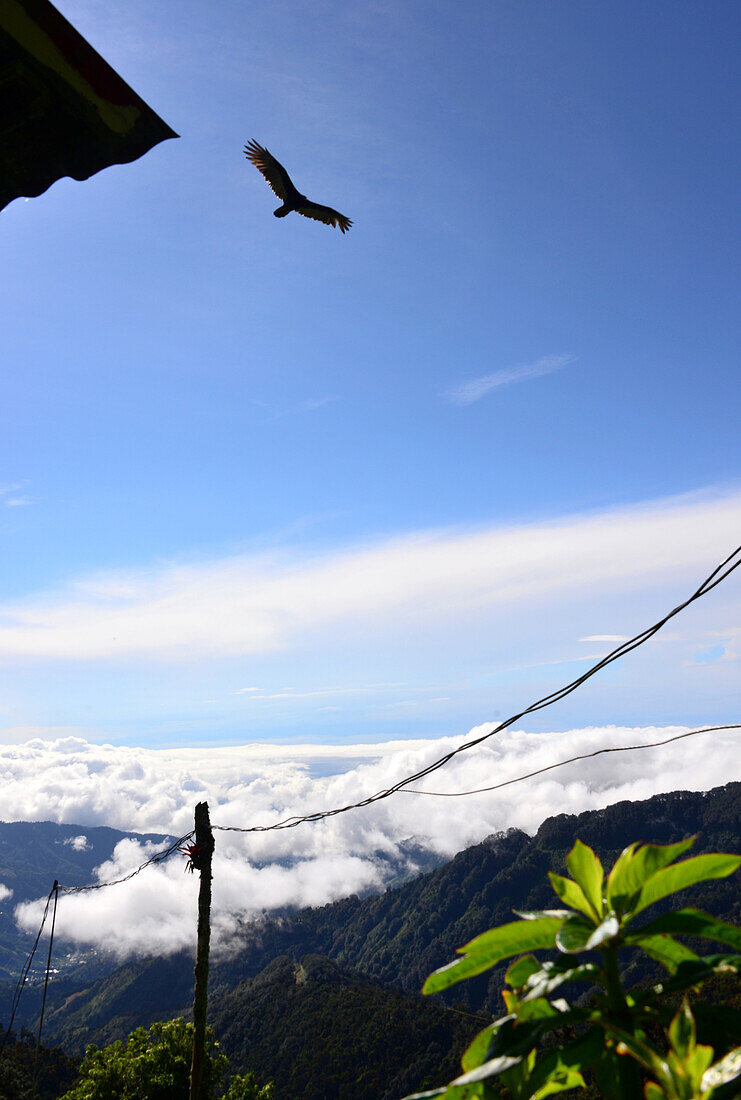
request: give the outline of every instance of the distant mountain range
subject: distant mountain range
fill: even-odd
[[[242,946],[231,958],[212,961],[209,1015],[235,1070],[253,1069],[260,1080],[276,1079],[276,1100],[384,1097],[384,1081],[392,1084],[389,1097],[444,1079],[443,1051],[458,1050],[482,1024],[461,1013],[500,1011],[503,967],[454,989],[458,1010],[418,997],[428,972],[450,960],[458,947],[486,928],[510,919],[512,908],[542,908],[555,902],[545,872],[564,869],[564,857],[577,836],[596,849],[606,865],[633,839],[665,844],[697,833],[694,851],[741,851],[741,783],[732,783],[706,793],[677,792],[638,802],[622,802],[606,809],[547,819],[533,838],[516,829],[493,836],[433,870],[378,896],[351,898],[319,908],[285,912],[236,929]],[[100,1045],[122,1036],[138,1024],[188,1013],[192,992],[192,958],[182,956],[132,961],[103,976],[85,965],[51,984],[44,1039],[76,1054],[92,1041]],[[741,894],[736,876],[687,890],[687,900],[728,920],[741,923]],[[33,1024],[37,991],[31,988],[23,1000],[23,1023]],[[11,985],[4,983],[0,991],[0,1019],[5,1015]],[[378,1072],[370,1070],[361,1089],[358,1067],[375,1066]],[[337,1069],[330,1085],[325,1077],[329,1064]],[[352,1020],[369,1021],[367,1029]],[[325,1075],[320,1084],[319,1062]]]
[[[128,837],[162,846],[172,839],[160,834],[125,833],[108,827],[93,827],[41,822],[0,822],[0,883],[13,892],[8,896],[0,897],[0,980],[16,980],[35,937],[18,929],[12,913],[17,904],[48,895],[56,878],[65,885],[76,886],[94,881],[93,869],[110,859],[117,844]],[[56,966],[64,971],[84,963],[92,965],[98,953],[73,951],[56,961]],[[96,963],[100,971],[112,969],[110,960],[100,960]]]
[[[141,843],[149,842],[161,849],[176,838],[162,834],[124,832],[108,827],[94,827],[41,822],[0,822],[0,884],[12,892],[7,897],[0,888],[0,982],[16,980],[34,939],[34,934],[21,930],[15,922],[13,911],[18,904],[47,896],[55,879],[68,886],[80,886],[95,881],[94,869],[111,858],[117,844],[124,839],[133,839]],[[401,842],[393,856],[379,850],[370,856],[379,869],[385,888],[399,885],[443,863],[444,859],[413,838]],[[55,969],[64,976],[73,976],[80,966],[86,966],[86,976],[108,974],[118,963],[94,949],[80,949],[57,939],[62,951],[55,958]],[[297,861],[289,855],[284,859],[270,862],[289,869]],[[267,864],[256,861],[253,866],[260,867]]]

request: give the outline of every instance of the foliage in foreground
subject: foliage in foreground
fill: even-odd
[[[37,1051],[36,1035],[23,1027],[19,1036],[12,1032],[6,1036],[0,1059],[0,1099],[10,1100],[56,1100],[75,1080],[79,1066],[79,1059],[71,1058],[58,1048],[52,1049],[42,1045]],[[4,1035],[5,1030],[0,1023],[0,1036]],[[34,1086],[34,1066],[36,1066],[36,1080]]]
[[[520,920],[486,931],[458,951],[462,957],[431,974],[423,992],[436,993],[522,953],[506,972],[509,989],[502,993],[508,1013],[480,1031],[462,1057],[463,1073],[445,1087],[415,1095],[416,1099],[439,1097],[449,1100],[486,1100],[503,1095],[502,1085],[514,1100],[538,1100],[559,1092],[585,1089],[590,1076],[603,1096],[617,1100],[644,1095],[647,1100],[724,1100],[741,1095],[741,1013],[735,1009],[696,1005],[694,1016],[686,996],[716,974],[741,972],[741,929],[693,908],[677,909],[636,926],[635,922],[650,906],[696,883],[726,877],[738,869],[741,857],[715,853],[675,862],[693,844],[693,838],[667,846],[632,844],[621,853],[607,879],[595,852],[577,840],[566,860],[572,879],[550,873],[552,887],[566,908],[520,913]],[[641,951],[664,967],[667,979],[646,989],[624,989],[618,966],[618,952],[625,948]],[[701,957],[676,936],[706,939],[731,947],[734,952]],[[585,1004],[569,1002],[561,994],[578,981],[597,989]],[[529,951],[556,951],[555,956],[541,962]],[[713,1040],[713,1046],[697,1041],[696,1027]],[[677,996],[684,998],[676,1012]]]
[[[78,1082],[60,1100],[187,1100],[189,1093],[189,1077],[192,1051],[193,1025],[179,1018],[171,1021],[154,1023],[148,1030],[140,1027],[130,1034],[125,1042],[119,1040],[101,1049],[89,1046],[82,1064]],[[224,1082],[228,1072],[228,1059],[220,1052],[212,1030],[208,1028],[203,1084],[204,1096],[212,1100],[219,1095],[224,1100],[271,1100],[273,1094],[272,1085],[258,1086],[252,1074],[232,1077],[227,1087]]]

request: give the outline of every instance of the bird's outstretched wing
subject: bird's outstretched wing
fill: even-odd
[[[259,170],[270,186],[274,193],[281,201],[285,202],[291,193],[295,194],[296,190],[286,170],[269,152],[253,139],[244,148],[245,156]]]
[[[297,212],[302,215],[321,222],[327,225],[339,227],[343,234],[352,226],[352,221],[334,209],[308,201],[296,207]]]

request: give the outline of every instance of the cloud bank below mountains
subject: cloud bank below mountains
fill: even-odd
[[[514,827],[533,833],[547,816],[604,807],[622,799],[636,800],[676,789],[707,790],[737,777],[738,731],[707,733],[662,748],[596,757],[495,792],[460,799],[428,798],[402,793],[368,807],[288,831],[246,835],[217,832],[214,865],[214,937],[218,948],[232,943],[236,916],[251,918],[286,905],[317,905],[357,892],[381,887],[387,870],[377,853],[404,863],[403,842],[411,838],[446,858],[492,833]],[[53,742],[34,741],[0,750],[0,765],[4,778],[4,816],[8,819],[44,820],[182,835],[191,830],[194,803],[207,799],[215,825],[265,825],[284,817],[352,803],[429,764],[461,742],[454,738],[340,746],[234,746],[227,748],[158,750],[90,744],[75,737]],[[177,856],[126,883],[101,891],[61,897],[58,918],[59,935],[125,955],[171,953],[193,944],[197,876],[183,875],[183,861]],[[677,727],[606,727],[547,734],[508,730],[455,759],[423,784],[430,790],[466,790],[511,778],[568,757],[612,746],[650,742],[684,731]],[[154,849],[135,840],[125,840],[97,871],[99,882],[119,877],[143,862]],[[39,902],[17,907],[19,924],[34,931],[40,918]],[[472,729],[470,738],[492,727]]]

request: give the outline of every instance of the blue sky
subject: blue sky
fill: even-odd
[[[669,2],[325,3],[58,0],[59,9],[179,134],[138,161],[12,204],[0,215],[5,257],[0,315],[4,428],[0,442],[0,725],[7,740],[60,731],[141,744],[277,739],[344,741],[454,734],[517,709],[574,675],[610,644],[588,638],[638,631],[684,597],[741,538],[738,337],[738,4]],[[738,714],[741,601],[735,577],[660,641],[529,728],[733,720]],[[355,222],[347,235],[294,215],[276,221],[274,195],[240,151],[250,137],[269,147],[310,197],[337,207]]]

